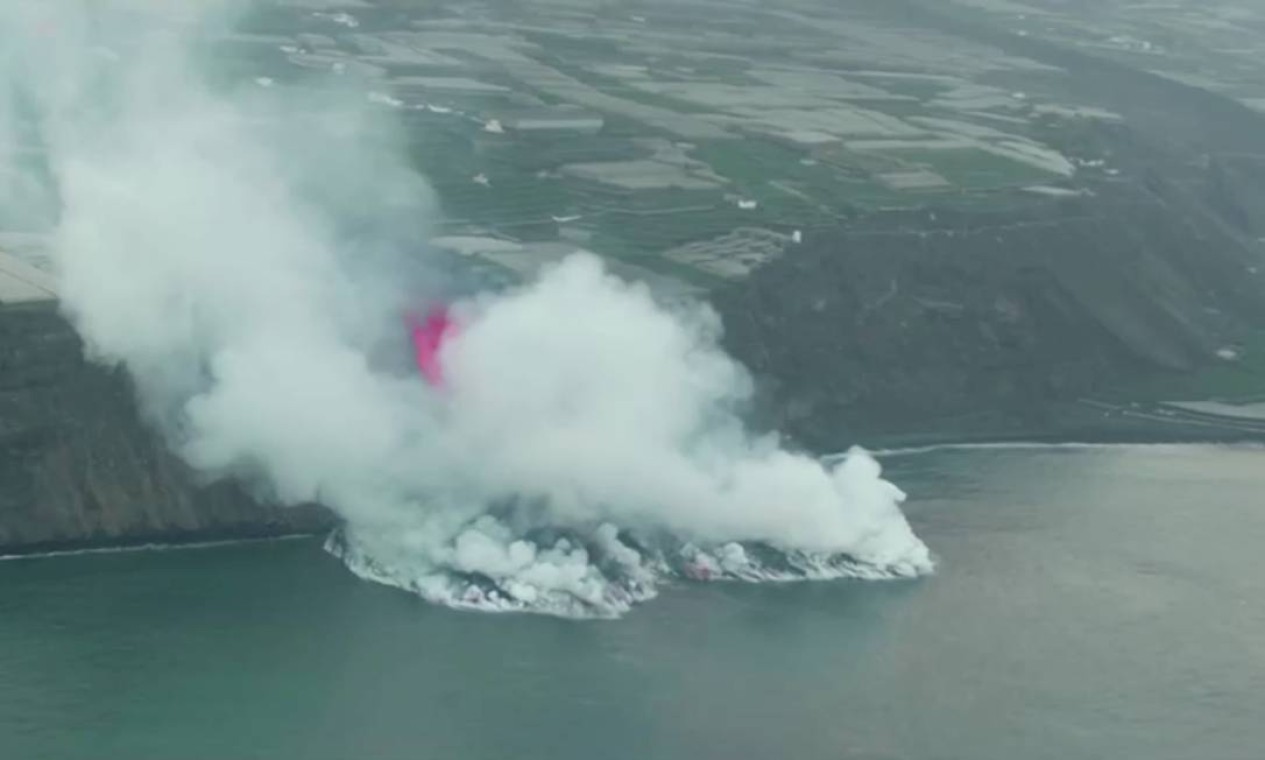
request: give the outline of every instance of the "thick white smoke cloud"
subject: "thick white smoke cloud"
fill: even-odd
[[[224,2],[207,2],[176,15],[154,3],[74,5],[24,2],[0,12],[8,49],[23,51],[3,62],[8,85],[36,103],[61,211],[55,242],[64,303],[97,358],[127,365],[153,418],[188,462],[209,476],[244,478],[286,504],[318,501],[335,509],[347,523],[329,544],[355,571],[449,604],[579,615],[610,615],[654,594],[656,582],[671,573],[752,580],[854,576],[911,576],[931,570],[931,559],[899,511],[904,496],[862,451],[831,468],[747,432],[736,414],[749,392],[747,376],[717,348],[718,323],[708,310],[668,314],[642,288],[612,278],[593,257],[574,256],[519,290],[463,301],[456,309],[462,332],[444,349],[448,385],[436,392],[400,365],[408,350],[400,314],[434,283],[402,276],[390,241],[420,241],[432,207],[424,183],[403,166],[390,125],[357,92],[218,91],[203,82],[189,53],[209,18],[223,18]],[[11,105],[0,112],[1,137],[17,122]]]

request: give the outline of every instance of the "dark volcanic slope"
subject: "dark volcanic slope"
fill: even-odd
[[[318,510],[261,508],[233,486],[197,487],[188,473],[139,422],[129,386],[120,376],[84,362],[81,344],[68,324],[49,308],[0,308],[0,551],[7,552],[71,546],[272,535],[317,530],[330,522],[328,516]]]
[[[727,347],[761,379],[771,421],[824,449],[864,434],[989,429],[996,419],[1029,421],[1040,430],[1049,402],[1072,399],[1152,374],[1182,372],[1216,360],[1215,353],[1265,326],[1265,130],[1263,117],[1227,98],[1039,39],[1014,35],[933,0],[850,0],[901,26],[937,29],[1058,67],[1064,72],[1021,84],[1122,113],[1128,124],[1090,137],[1121,174],[1089,186],[1093,196],[1019,203],[996,211],[923,210],[875,215],[810,235],[783,258],[714,297],[727,323]],[[87,365],[71,328],[49,309],[0,309],[0,547],[7,551],[66,545],[263,535],[320,529],[330,518],[320,511],[262,509],[232,486],[196,487],[189,474],[139,422],[129,387],[120,375]]]
[[[992,412],[1011,418],[1039,415],[1043,402],[1069,399],[1149,374],[1186,371],[1214,361],[1215,352],[1265,325],[1265,117],[1225,97],[1056,44],[994,28],[959,10],[919,0],[857,0],[898,25],[936,29],[1058,67],[1063,72],[1030,84],[1123,114],[1128,126],[1105,127],[1091,138],[1121,174],[1090,186],[1094,196],[994,212],[923,212],[881,215],[809,237],[805,244],[716,299],[728,326],[728,346],[764,380],[776,421],[819,445],[835,446],[855,432],[929,431],[957,416]]]
[[[726,318],[728,347],[751,367],[776,401],[777,421],[817,445],[834,446],[851,434],[931,430],[947,418],[991,412],[1029,420],[1045,402],[1070,399],[1151,373],[1188,370],[1215,359],[1215,353],[1265,323],[1265,283],[1258,253],[1185,187],[1155,180],[1149,186],[1113,185],[1090,197],[1055,201],[996,215],[926,211],[880,216],[834,233],[812,237],[786,257],[759,271],[750,281],[719,294],[716,303]]]

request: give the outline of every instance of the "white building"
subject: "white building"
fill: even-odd
[[[38,303],[55,301],[57,297],[56,283],[53,276],[7,253],[0,251],[0,304]]]
[[[546,132],[565,132],[590,135],[600,132],[605,125],[603,115],[582,109],[561,107],[533,109],[502,114],[498,120],[505,130],[513,132],[535,133]]]

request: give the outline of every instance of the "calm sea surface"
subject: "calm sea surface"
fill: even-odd
[[[941,559],[941,572],[925,581],[782,586],[680,585],[621,621],[593,623],[462,613],[433,608],[401,592],[358,581],[310,540],[0,562],[0,758],[236,759],[645,760],[773,759],[1150,760],[1261,760],[1265,755],[1265,450],[1210,447],[1106,447],[947,450],[890,458],[889,475],[911,494],[910,519]]]

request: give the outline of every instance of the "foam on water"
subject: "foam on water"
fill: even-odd
[[[443,549],[419,553],[399,536],[368,535],[349,526],[336,530],[324,546],[360,578],[409,591],[432,603],[458,609],[488,612],[524,612],[579,619],[618,618],[640,603],[654,599],[663,585],[678,581],[713,582],[781,583],[846,579],[887,580],[918,577],[933,570],[929,557],[917,556],[888,565],[869,564],[844,553],[831,554],[782,549],[766,544],[732,542],[720,545],[697,545],[669,535],[635,536],[606,522],[588,531],[571,531],[543,543],[514,537],[504,525],[484,516]],[[495,555],[494,563],[471,561],[470,552]]]
[[[805,539],[794,530],[753,532],[741,522],[709,521],[705,527],[711,534],[674,525],[666,516],[633,528],[588,516],[570,520],[553,510],[519,499],[471,510],[468,518],[452,520],[453,510],[417,511],[418,519],[378,526],[352,521],[331,535],[325,547],[361,578],[407,590],[432,602],[456,608],[500,612],[528,612],[574,618],[612,618],[655,596],[664,584],[679,580],[762,583],[836,580],[846,578],[881,580],[916,578],[934,571],[934,562],[926,545],[914,535],[899,508],[906,494],[881,477],[881,469],[865,450],[854,449],[832,466],[819,465],[835,482],[834,527],[825,523],[818,541]]]

